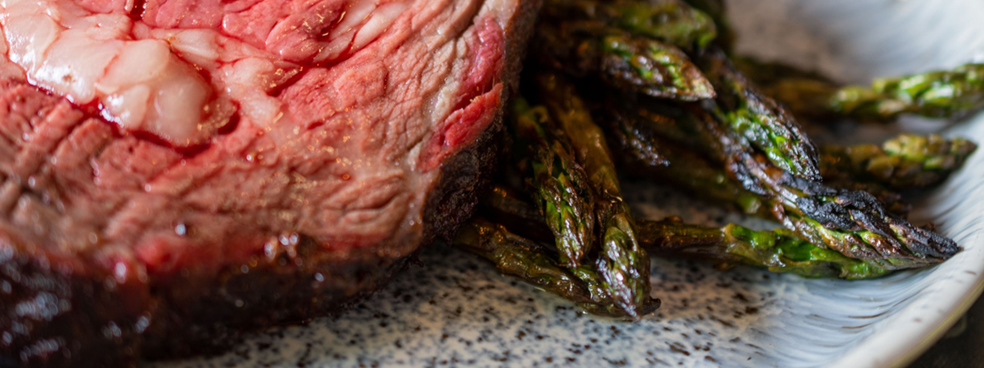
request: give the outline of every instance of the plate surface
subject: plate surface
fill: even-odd
[[[308,325],[275,329],[251,336],[226,355],[145,365],[160,368],[220,367],[547,366],[626,366],[875,367],[904,365],[936,340],[981,293],[984,268],[984,191],[984,155],[979,152],[968,160],[966,167],[924,199],[913,218],[933,220],[944,234],[954,238],[965,249],[946,263],[929,270],[899,273],[880,279],[863,281],[811,280],[741,267],[722,273],[702,264],[659,260],[653,261],[653,294],[664,303],[657,313],[637,323],[626,323],[580,314],[564,301],[497,273],[489,263],[441,246],[433,246],[420,257],[424,266],[412,267],[388,287],[340,316],[315,320]],[[984,3],[977,0],[919,1],[881,0],[733,0],[728,2],[742,53],[791,62],[849,82],[863,82],[872,77],[955,66],[984,56]],[[715,224],[738,221],[757,227],[771,226],[705,207],[651,183],[624,182],[626,195],[640,216],[653,219],[676,213],[688,221]],[[979,115],[946,130],[984,143],[984,116]],[[941,125],[912,119],[900,124],[907,129],[932,129]],[[882,132],[859,129],[849,139],[869,138]]]

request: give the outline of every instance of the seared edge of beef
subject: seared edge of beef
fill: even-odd
[[[149,324],[149,315],[144,314],[154,306],[143,284],[136,280],[128,283],[117,283],[115,277],[101,272],[99,268],[80,265],[80,260],[67,258],[46,252],[5,234],[0,241],[0,304],[6,307],[0,310],[0,366],[16,365],[20,361],[29,361],[32,365],[45,367],[78,366],[117,367],[131,365],[139,355],[139,335]]]

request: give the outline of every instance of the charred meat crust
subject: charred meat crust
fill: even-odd
[[[68,259],[27,246],[25,242],[6,235],[0,239],[0,305],[6,306],[0,310],[0,367],[17,366],[26,361],[32,366],[51,367],[68,366],[119,367],[131,366],[139,354],[139,329],[148,326],[149,318],[143,314],[152,303],[146,289],[139,285],[112,283],[112,275],[98,274],[99,269],[92,267],[78,267],[78,260]]]
[[[371,294],[405,266],[408,257],[389,258],[372,256],[370,249],[345,260],[333,259],[318,263],[301,261],[319,246],[309,239],[302,239],[298,245],[297,257],[282,256],[272,266],[251,270],[245,274],[239,270],[229,269],[211,285],[199,286],[197,295],[184,295],[180,289],[170,289],[164,294],[166,309],[156,313],[154,326],[143,337],[141,357],[147,359],[163,359],[187,357],[191,355],[219,353],[236,343],[241,333],[281,324],[296,323],[342,310],[349,303]],[[197,280],[182,280],[190,284]]]

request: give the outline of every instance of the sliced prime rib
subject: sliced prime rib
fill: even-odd
[[[505,95],[514,88],[522,47],[539,3],[531,0],[0,0],[0,23],[4,31],[0,75],[0,365],[128,367],[138,359],[181,356],[215,348],[240,331],[324,315],[381,286],[423,245],[451,233],[472,212],[477,192],[494,159],[493,140]]]

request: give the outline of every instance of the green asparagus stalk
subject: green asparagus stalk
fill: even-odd
[[[649,257],[639,245],[635,235],[634,222],[627,204],[623,201],[614,165],[602,131],[592,120],[583,102],[576,94],[574,87],[557,75],[545,73],[538,76],[536,80],[541,99],[564,132],[569,136],[577,154],[578,161],[582,164],[596,193],[596,212],[601,242],[597,264],[598,270],[618,305],[630,316],[637,318],[655,309],[653,300],[650,296],[649,267]]]
[[[902,114],[912,114],[930,117],[958,117],[984,107],[984,64],[967,64],[948,71],[935,71],[912,75],[877,79],[869,86],[851,86],[840,88],[836,83],[815,73],[801,71],[789,66],[773,63],[764,63],[745,58],[739,58],[736,65],[761,87],[763,92],[779,101],[798,116],[826,117],[842,115],[868,120],[881,121],[892,120]]]
[[[766,157],[776,166],[794,176],[810,180],[817,180],[821,178],[818,165],[818,155],[816,149],[798,123],[775,101],[757,91],[749,82],[732,64],[723,53],[717,50],[710,50],[701,56],[699,63],[706,76],[711,80],[717,95],[715,107],[712,111],[719,120],[726,123],[728,129],[735,132],[752,146],[765,153]]]
[[[600,1],[596,0],[547,0],[543,8],[541,17],[547,21],[560,20],[591,20],[615,26],[634,34],[660,40],[685,49],[702,48],[709,44],[717,35],[713,20],[707,15],[678,0],[650,0],[646,1],[628,0]]]
[[[673,124],[666,118],[654,113],[647,114],[655,120],[645,120],[648,124],[639,124],[640,118],[612,104],[596,110],[601,122],[605,123],[614,146],[619,147],[621,159],[629,172],[638,175],[653,177],[662,182],[668,183],[693,195],[721,204],[726,204],[748,215],[771,216],[759,196],[744,189],[732,182],[725,172],[695,152],[689,147],[663,138],[652,128],[673,132],[680,131],[674,127],[657,127],[656,124]]]
[[[820,179],[816,149],[797,122],[778,104],[770,98],[758,92],[734,67],[724,54],[719,51],[709,50],[700,57],[701,65],[706,75],[711,81],[719,103],[723,108],[717,112],[722,118],[730,123],[730,128],[736,131],[761,150],[779,167],[797,176],[813,180]],[[587,53],[575,53],[564,54],[573,58],[565,64],[572,65],[590,64],[585,58],[593,58]],[[610,55],[624,55],[625,53],[614,48],[603,50]]]
[[[601,282],[585,283],[580,280],[592,278],[584,275],[585,271],[578,271],[582,274],[580,278],[563,267],[556,265],[547,251],[534,242],[512,233],[500,225],[493,224],[482,218],[477,217],[460,227],[453,242],[454,246],[478,255],[492,262],[502,273],[514,276],[574,302],[583,308],[593,313],[605,315],[620,316],[619,310],[612,310],[614,305],[608,292]],[[601,277],[594,277],[595,281]]]
[[[576,278],[582,281],[590,292],[592,303],[581,303],[583,308],[592,313],[613,316],[626,316],[636,319],[659,306],[657,302],[651,302],[646,307],[651,309],[639,311],[629,308],[618,302],[614,289],[597,271],[604,270],[603,256],[593,264],[584,264],[595,238],[593,232],[595,216],[593,211],[596,203],[585,173],[573,155],[566,134],[556,126],[544,107],[532,107],[522,98],[517,98],[512,105],[512,114],[514,146],[514,155],[528,161],[520,165],[529,167],[528,185],[532,191],[541,215],[551,232],[563,267]],[[648,273],[645,280],[648,286]]]
[[[961,166],[965,159],[976,150],[976,144],[961,138],[947,140],[936,134],[925,136],[910,134],[902,134],[880,145],[866,144],[851,146],[826,145],[821,147],[821,170],[826,181],[844,180],[849,177],[864,182],[873,182],[897,190],[918,189],[936,185]]]
[[[535,201],[555,237],[561,263],[566,267],[573,268],[580,266],[582,260],[590,251],[593,240],[593,196],[584,171],[577,163],[566,136],[558,134],[545,108],[541,107],[532,107],[522,98],[518,98],[513,101],[511,108],[510,128],[514,141],[515,156],[522,159],[527,167],[529,185],[533,190]]]
[[[876,79],[870,87],[855,86],[843,88],[834,93],[829,102],[829,108],[838,113],[856,117],[880,120],[892,119],[903,113],[914,114],[929,117],[953,117],[963,115],[984,107],[984,64],[966,64],[950,70],[936,71],[897,77]]]
[[[659,221],[639,220],[637,226],[639,242],[653,255],[669,258],[687,258],[712,262],[722,269],[739,264],[765,267],[774,272],[793,273],[806,277],[834,277],[857,279],[881,276],[889,271],[863,261],[849,258],[838,253],[809,243],[788,230],[756,231],[732,224],[719,228],[682,223],[678,218],[669,218]],[[500,212],[516,219],[515,223],[529,230],[528,224],[543,226],[543,219],[534,211],[529,211],[534,207],[501,186],[492,190],[492,200],[485,202]]]
[[[537,241],[551,243],[555,242],[554,235],[551,229],[547,227],[542,214],[537,207],[514,190],[501,184],[494,184],[488,194],[480,199],[480,205],[478,213],[492,222],[503,225],[524,236]]]
[[[847,146],[827,144],[819,147],[820,154],[819,158],[821,175],[826,183],[833,187],[865,191],[870,193],[888,206],[891,212],[899,214],[908,212],[909,206],[899,201],[900,196],[893,191],[925,188],[938,184],[961,166],[963,161],[977,148],[974,143],[959,138],[952,142],[932,136],[926,137],[905,135],[884,143],[885,147],[869,144]],[[776,99],[796,115],[814,121],[837,118],[827,106],[830,97],[837,89],[836,84],[818,76],[787,76],[770,82],[762,87],[762,92]],[[903,157],[890,150],[895,147],[895,152],[906,149],[923,151],[919,157]],[[764,70],[775,70],[775,75],[803,75],[803,72],[782,71],[783,67],[770,66]]]
[[[765,157],[746,144],[741,137],[728,130],[727,123],[716,119],[699,108],[691,108],[692,122],[700,129],[707,149],[715,154],[731,177],[737,180],[745,189],[761,195],[783,225],[799,234],[811,242],[836,251],[851,258],[864,260],[880,268],[891,269],[913,268],[939,263],[956,253],[959,249],[955,242],[929,230],[917,227],[886,210],[873,196],[865,192],[833,189],[820,183],[794,176],[776,167]]]
[[[791,273],[806,277],[836,277],[850,279],[861,279],[882,276],[890,271],[873,263],[847,257],[837,252],[811,244],[790,231],[783,229],[768,231],[755,231],[732,223],[720,228],[686,224],[674,217],[660,221],[640,221],[638,226],[640,242],[653,254],[665,257],[683,257],[714,262],[720,267],[727,267],[738,264],[766,267],[772,272]]]
[[[573,21],[556,24],[541,22],[537,28],[535,45],[531,49],[542,63],[564,71],[573,76],[598,75],[606,82],[612,85],[657,97],[692,101],[714,97],[713,88],[684,52],[672,45],[645,37],[636,37],[607,25],[589,21]]]
[[[730,129],[728,124],[707,112],[721,110],[711,101],[704,101],[702,106],[692,104],[684,106],[677,116],[665,116],[648,125],[666,130],[661,121],[677,119],[679,124],[693,129],[702,149],[710,155],[735,183],[747,191],[757,195],[767,209],[772,212],[773,217],[811,242],[839,252],[848,257],[868,261],[882,268],[893,269],[917,267],[937,263],[953,255],[959,249],[953,241],[927,230],[916,227],[891,212],[869,193],[827,187],[817,182],[796,177],[775,166],[740,135]],[[709,180],[701,184],[708,185],[714,181]]]
[[[554,264],[548,250],[535,247],[540,242],[555,244],[554,235],[546,224],[543,216],[535,206],[518,197],[513,190],[497,184],[482,201],[481,214],[495,219],[495,223],[506,225],[495,228],[502,234],[509,234],[507,228],[518,232],[523,236],[509,235],[510,239],[518,239],[538,257],[535,267],[546,264],[558,267],[561,272],[574,278],[577,284],[582,285],[587,292],[587,296],[571,297],[562,293],[554,292],[568,299],[577,302],[582,309],[594,314],[615,317],[627,317],[625,311],[616,305],[608,288],[594,265],[584,265],[574,268]],[[522,269],[522,263],[532,258],[528,256],[508,266],[514,269]],[[653,301],[649,308],[659,308],[659,299]],[[518,273],[502,271],[515,276]],[[494,259],[485,256],[494,262],[500,263]],[[490,222],[486,222],[482,225],[488,226]]]
[[[609,103],[595,111],[600,121],[606,124],[615,147],[619,147],[619,156],[630,172],[668,183],[693,195],[717,204],[735,208],[746,214],[771,219],[776,219],[762,197],[743,188],[732,180],[721,167],[696,152],[697,147],[680,143],[675,137],[685,133],[673,123],[673,119],[639,106],[634,112],[618,108],[619,104]],[[877,185],[856,183],[847,177],[829,183],[833,188],[863,190],[872,194],[877,200],[885,205],[888,211],[899,216],[904,216],[910,211],[910,205],[904,202],[900,195]]]
[[[773,100],[757,92],[748,82],[731,64],[723,52],[710,50],[702,54],[700,61],[706,74],[713,84],[719,103],[723,108],[717,111],[724,121],[729,121],[731,129],[736,131],[757,148],[763,151],[778,167],[800,177],[815,180],[820,179],[816,149],[800,127],[784,109]],[[612,7],[609,12],[628,11],[628,9]],[[584,13],[600,18],[597,11]],[[578,64],[578,60],[571,63]]]

